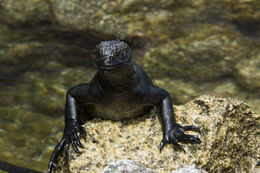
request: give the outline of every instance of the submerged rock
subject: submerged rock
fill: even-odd
[[[35,22],[35,24],[40,22],[41,21],[45,21],[50,20],[50,14],[49,7],[47,1],[33,0],[25,0],[21,1],[13,0],[1,0],[0,4],[1,12],[0,10],[1,17],[0,21],[3,21],[10,24],[14,24],[30,22]]]
[[[198,167],[204,169],[209,172],[253,172],[256,170],[257,160],[260,156],[260,146],[259,134],[260,116],[251,112],[248,105],[241,101],[228,98],[218,98],[211,96],[201,96],[181,106],[174,106],[177,122],[183,125],[195,125],[201,127],[201,134],[200,136],[202,143],[198,145],[188,144],[182,144],[187,152],[176,151],[171,145],[165,146],[160,154],[158,146],[162,138],[161,126],[157,115],[153,113],[145,116],[134,119],[121,121],[115,121],[96,119],[87,122],[84,126],[89,134],[95,138],[97,142],[93,142],[89,136],[86,141],[81,140],[85,148],[80,150],[84,153],[78,155],[70,148],[70,157],[63,157],[59,163],[63,171],[68,170],[72,172],[100,172],[108,165],[112,162],[123,159],[129,159],[157,172],[168,172],[176,170],[186,165],[190,165],[194,164]]]
[[[236,66],[237,71],[236,75],[239,82],[243,87],[253,90],[258,91],[258,95],[260,96],[260,52],[256,52],[250,57],[252,58],[248,58],[240,59],[242,60],[238,62]]]
[[[151,49],[145,54],[143,61],[146,71],[150,72],[155,78],[160,78],[160,76],[170,76],[173,78],[178,78],[195,81],[205,81],[203,82],[213,81],[225,75],[232,74],[234,70],[234,64],[245,56],[250,50],[246,47],[251,44],[248,40],[243,38],[241,34],[228,25],[204,24],[200,24],[190,28],[190,33],[185,36],[166,43]]]

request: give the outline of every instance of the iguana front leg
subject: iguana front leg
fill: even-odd
[[[78,132],[80,132],[85,138],[86,134],[86,133],[85,129],[81,126],[81,124],[79,120],[79,112],[81,104],[80,105],[79,101],[85,102],[83,103],[88,102],[89,98],[91,98],[91,95],[89,91],[89,85],[87,84],[83,84],[75,87],[71,89],[67,92],[66,100],[65,115],[65,126],[63,136],[61,140],[56,146],[53,153],[52,153],[48,167],[47,173],[51,173],[54,167],[56,167],[57,157],[61,154],[65,147],[67,151],[70,144],[76,153],[81,153],[77,146],[82,147],[84,147],[83,146],[80,141],[78,136]]]
[[[191,131],[200,132],[200,128],[192,125],[190,126],[182,126],[176,123],[175,117],[174,116],[174,112],[170,96],[167,91],[164,90],[158,87],[152,85],[147,88],[146,90],[145,97],[146,102],[151,104],[155,106],[159,109],[159,114],[162,122],[163,134],[163,138],[159,147],[161,151],[166,144],[170,143],[172,144],[179,149],[185,151],[184,148],[177,142],[190,143],[199,143],[201,142],[198,136],[190,135],[186,135],[185,132],[187,131]]]
[[[200,128],[192,125],[190,126],[182,126],[176,123],[174,115],[174,109],[173,111],[171,100],[169,95],[167,95],[167,97],[163,99],[159,106],[159,113],[161,117],[163,125],[163,138],[160,144],[160,152],[164,146],[168,143],[172,143],[173,145],[179,149],[184,151],[185,152],[184,148],[177,142],[190,143],[199,143],[201,142],[198,136],[190,135],[186,135],[185,132],[188,131],[192,131],[200,133]]]

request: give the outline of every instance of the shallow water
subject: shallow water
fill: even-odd
[[[23,17],[14,17],[17,23],[9,23],[1,18],[0,23],[0,128],[0,159],[11,163],[41,171],[46,170],[50,155],[62,135],[64,124],[63,115],[65,99],[65,95],[68,89],[77,84],[90,81],[95,73],[95,46],[99,41],[114,38],[112,34],[87,31],[74,31],[65,27],[61,29],[55,28],[51,22],[40,19],[29,23],[19,21]],[[165,28],[163,18],[165,13],[157,13],[162,14],[155,25],[150,21],[154,31],[150,31],[148,26],[139,25],[142,19],[135,18],[132,22],[138,19],[138,31],[131,35],[126,33],[123,39],[127,41],[132,48],[133,56],[137,63],[145,69],[156,85],[166,89],[171,94],[174,104],[182,104],[195,97],[204,94],[211,94],[223,97],[231,97],[243,100],[249,104],[255,112],[260,113],[260,93],[254,82],[260,81],[260,78],[242,78],[248,73],[259,73],[259,69],[247,69],[240,74],[239,68],[252,66],[259,63],[260,53],[258,49],[260,35],[257,29],[259,22],[237,18],[233,22],[219,16],[219,8],[213,8],[209,6],[209,10],[200,11],[201,15],[196,17],[193,24],[177,22],[173,26],[181,26],[173,28],[168,22]],[[173,16],[180,20],[183,16],[187,21],[193,19],[179,14],[181,10]],[[185,8],[185,14],[193,16],[194,10],[189,11]],[[240,64],[233,68],[232,64],[239,60]],[[245,16],[251,15],[250,11],[245,11]],[[252,56],[254,61],[248,61]],[[232,12],[225,11],[226,15]],[[244,10],[242,4],[240,8]],[[164,33],[166,29],[168,33]],[[200,50],[200,52],[193,51]],[[217,57],[216,59],[210,57]]]

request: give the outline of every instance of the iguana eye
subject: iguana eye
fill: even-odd
[[[119,53],[119,58],[120,60],[124,60],[126,57],[126,51],[123,51]]]
[[[126,53],[125,51],[122,52],[118,55],[121,57],[125,57]]]

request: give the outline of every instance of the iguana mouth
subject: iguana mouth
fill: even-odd
[[[122,65],[121,63],[118,64],[110,66],[107,66],[103,65],[99,67],[103,72],[108,73],[113,73],[117,71]]]

